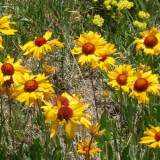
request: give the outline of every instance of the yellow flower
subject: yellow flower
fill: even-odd
[[[106,98],[109,97],[110,94],[109,91],[103,91],[102,93],[101,91],[101,96]]]
[[[151,125],[150,124],[151,129],[149,129],[147,128],[145,132],[144,130],[144,134],[147,136],[141,138],[141,141],[138,143],[140,143],[151,144],[147,146],[150,148],[156,148],[156,147],[160,148],[160,127],[155,127]]]
[[[135,21],[134,20],[133,25],[141,29],[143,29],[147,27],[147,23],[143,22]]]
[[[117,10],[129,9],[133,7],[134,5],[134,3],[127,0],[120,0],[117,5]]]
[[[96,14],[94,17],[93,22],[94,24],[100,27],[102,27],[104,22],[104,19],[101,17],[99,17],[101,16]]]
[[[102,136],[104,134],[105,130],[105,129],[100,131],[99,128],[100,130],[101,124],[97,123],[96,123],[94,124],[90,127],[90,133],[94,136]]]
[[[152,55],[151,56],[160,54],[160,31],[159,31],[154,27],[153,27],[149,30],[147,30],[143,32],[140,32],[140,34],[142,38],[143,39],[135,38],[135,42],[134,40],[133,44],[137,44],[136,49],[137,53],[138,52],[141,50],[143,50],[146,55],[148,54]]]
[[[150,16],[151,15],[147,12],[141,11],[139,11],[138,16],[139,14],[139,18],[149,18]]]
[[[90,64],[95,67],[97,65],[97,61],[99,60],[97,56],[96,55],[100,53],[104,54],[104,47],[107,43],[98,33],[94,33],[91,31],[87,32],[89,33],[84,33],[79,36],[81,37],[74,41],[74,43],[78,46],[73,49],[72,49],[71,53],[74,54],[80,54],[78,62],[83,66],[86,62],[87,65],[91,65]]]
[[[11,84],[10,83],[12,82],[17,84],[20,77],[25,73],[29,73],[32,71],[28,70],[24,70],[26,69],[22,66],[20,64],[22,60],[20,59],[16,62],[14,64],[14,58],[11,58],[10,55],[7,55],[7,59],[6,57],[5,62],[3,65],[0,61],[0,85],[4,85],[2,84],[7,81],[7,83]]]
[[[46,61],[44,66],[43,64],[42,67],[46,73],[52,73],[55,69],[55,67],[47,65],[47,63]]]
[[[159,84],[158,77],[156,74],[152,74],[152,71],[145,72],[145,73],[141,70],[139,70],[133,74],[136,75],[133,78],[133,85],[131,87],[132,91],[129,96],[130,97],[132,95],[136,98],[138,99],[138,103],[148,104],[149,103],[149,99],[147,93],[149,92],[155,95],[159,94],[159,90],[160,88],[158,82]]]
[[[87,154],[87,156],[89,151],[89,156],[90,154],[93,158],[95,156],[93,155],[97,152],[99,152],[103,151],[99,148],[93,149],[98,143],[99,142],[95,142],[91,145],[90,145],[91,141],[90,139],[85,139],[83,143],[81,139],[80,141],[80,145],[79,143],[77,143],[78,147],[77,153],[78,152],[82,154]],[[90,146],[90,149],[89,147]]]
[[[17,88],[14,94],[15,97],[16,95],[16,99],[21,102],[25,102],[26,107],[28,105],[32,106],[35,102],[36,107],[37,106],[41,105],[42,101],[50,99],[54,91],[52,88],[52,83],[51,85],[47,79],[49,77],[45,77],[45,75],[37,74],[39,75],[33,75],[29,76],[27,73],[23,75],[18,81],[19,86]]]
[[[3,41],[1,35],[0,37],[0,50],[4,49],[3,45],[2,47],[2,43]]]
[[[139,69],[145,71],[143,72],[151,70],[151,67],[146,65],[144,65],[140,63],[139,68]]]
[[[107,56],[111,54],[112,54],[117,50],[113,47],[115,47],[113,44],[109,43],[105,45],[104,50],[106,52],[102,53],[98,53],[97,55],[99,59],[98,64],[97,62],[97,66],[94,67],[98,67],[100,68],[102,72],[110,70],[110,68],[113,64],[114,66],[115,60],[115,59],[111,57]]]
[[[129,92],[129,88],[132,84],[132,82],[133,70],[131,65],[118,65],[120,66],[115,66],[115,70],[113,71],[109,71],[108,73],[109,81],[111,81],[107,83],[113,87],[116,87],[116,90],[120,90],[118,89],[122,88],[122,91],[125,92]]]
[[[35,40],[34,41],[30,41],[23,46],[20,45],[20,48],[25,52],[24,55],[28,55],[31,56],[33,52],[33,59],[36,56],[38,59],[39,60],[44,56],[42,55],[46,55],[48,51],[49,52],[50,52],[55,48],[55,44],[59,49],[62,49],[63,45],[63,43],[59,42],[58,39],[55,39],[48,41],[51,36],[52,36],[52,32],[48,31],[47,31],[43,37],[39,36],[41,37],[35,37]]]
[[[15,22],[9,22],[7,19],[13,16],[11,15],[7,15],[9,16],[5,16],[0,19],[0,32],[7,35],[14,35],[15,33],[16,32],[18,31],[10,28],[10,24],[15,24]]]
[[[44,109],[44,111],[43,113],[46,117],[45,123],[47,123],[51,122],[50,129],[50,136],[54,138],[56,136],[59,124],[65,126],[65,133],[67,138],[73,138],[76,136],[76,132],[77,124],[82,124],[86,127],[88,128],[92,125],[91,124],[88,119],[92,117],[91,116],[87,114],[84,114],[83,111],[87,108],[89,104],[83,105],[82,106],[83,100],[81,99],[79,99],[79,95],[74,95],[70,96],[69,94],[65,93],[63,93],[62,96],[57,96],[53,102],[52,104],[46,101],[43,102],[47,105],[40,108]]]

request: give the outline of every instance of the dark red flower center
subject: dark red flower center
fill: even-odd
[[[57,113],[58,119],[62,121],[64,118],[66,121],[70,120],[70,119],[73,115],[73,110],[71,108],[67,107],[61,107],[58,111],[58,115]]]
[[[83,152],[84,150],[87,154],[89,150],[89,146],[84,146],[83,148]],[[90,149],[91,151],[91,146]]]
[[[38,87],[38,82],[37,81],[33,79],[34,80],[29,80],[25,82],[24,90],[28,92],[32,92],[36,90]]]
[[[42,45],[47,43],[47,40],[46,39],[42,37],[37,37],[39,38],[35,39],[35,41],[34,41],[36,46],[41,47],[39,46],[43,46]]]
[[[93,54],[96,48],[95,49],[95,45],[89,42],[85,43],[82,47],[82,52],[86,54],[86,55]]]
[[[57,106],[57,100],[59,100],[64,107],[68,107],[69,105],[69,101],[66,97],[62,96],[60,96],[56,97],[56,98],[53,102],[53,106]]]
[[[10,79],[5,81],[6,86],[7,85],[10,85],[14,83],[13,78],[11,76]]]
[[[4,75],[13,75],[14,73],[14,68],[12,64],[8,63],[4,63],[1,67],[1,70]]]
[[[159,132],[155,134],[155,137],[156,141],[160,141],[160,132]]]
[[[148,88],[149,84],[149,83],[146,79],[142,78],[139,78],[135,81],[134,86],[135,90],[139,92],[143,92],[144,91]]]
[[[149,35],[144,39],[144,43],[146,47],[151,48],[152,48],[158,44],[158,40],[156,36],[155,38],[155,36],[151,34]]]
[[[102,56],[101,57],[100,61],[104,61],[103,62],[107,59],[108,55],[107,54]]]
[[[123,85],[127,84],[127,75],[125,74],[119,74],[116,79],[116,80],[119,85]]]

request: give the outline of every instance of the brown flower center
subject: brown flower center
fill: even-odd
[[[8,63],[4,63],[1,67],[1,70],[4,75],[13,75],[14,73],[14,68],[12,64]]]
[[[149,83],[146,79],[142,78],[139,78],[135,81],[134,86],[135,90],[139,92],[143,92],[144,91],[148,88],[149,84]]]
[[[158,44],[158,40],[156,36],[155,38],[155,36],[151,34],[149,35],[144,39],[144,43],[146,47],[151,48],[152,48]]]
[[[119,85],[123,85],[127,84],[127,75],[125,74],[119,74],[116,79],[116,81],[117,81]]]
[[[57,106],[57,100],[59,100],[64,107],[68,107],[69,105],[69,101],[66,97],[62,96],[60,96],[56,97],[56,98],[53,102],[53,106]]]
[[[159,132],[155,134],[155,137],[156,141],[160,141],[160,132]]]
[[[101,56],[101,57],[100,61],[104,62],[108,57],[107,53],[106,55]]]
[[[95,49],[95,45],[89,42],[85,43],[82,47],[82,52],[86,54],[86,55],[93,54],[96,48]]]
[[[38,82],[37,81],[33,79],[34,80],[29,80],[25,82],[24,90],[28,92],[32,92],[36,90],[38,87]]]
[[[57,113],[58,119],[62,121],[64,118],[66,121],[70,120],[70,119],[73,115],[73,110],[71,108],[67,107],[61,107],[58,111],[58,115]]]
[[[47,43],[47,40],[46,39],[42,37],[37,37],[39,38],[35,39],[35,41],[34,41],[36,46],[41,47],[39,46],[43,46],[42,45]]]
[[[13,78],[11,76],[10,79],[5,81],[6,86],[7,85],[10,85],[14,83]]]

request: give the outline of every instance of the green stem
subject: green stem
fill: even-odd
[[[94,98],[96,109],[96,113],[97,119],[99,122],[98,112],[97,103],[96,99],[95,90],[93,82],[92,75],[93,75],[91,70],[89,66],[90,81],[91,80],[92,87]]]
[[[153,73],[153,56],[150,56],[151,62],[151,69]]]
[[[121,136],[120,141],[120,152],[121,150],[121,146],[122,132],[122,123],[123,109],[123,101],[122,88],[120,88],[120,97],[121,95],[120,100],[120,124],[121,122],[120,128],[120,132]]]
[[[141,126],[142,124],[141,129],[141,137],[143,133],[144,121],[144,104],[142,102],[142,111],[141,124],[142,122]]]

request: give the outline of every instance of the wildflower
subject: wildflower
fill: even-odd
[[[113,64],[114,66],[115,61],[116,60],[108,55],[114,54],[113,53],[117,50],[113,47],[115,47],[113,44],[109,43],[107,43],[104,48],[104,51],[106,52],[102,53],[97,54],[97,55],[99,59],[99,60],[96,67],[99,67],[100,68],[102,72],[110,70],[110,68]]]
[[[94,124],[90,127],[90,133],[94,136],[102,136],[104,134],[105,130],[105,129],[100,131],[99,128],[100,130],[101,124],[97,123],[96,123]]]
[[[160,31],[159,31],[154,27],[153,27],[149,30],[147,30],[143,32],[140,32],[140,34],[142,38],[143,39],[135,38],[135,42],[134,40],[133,44],[137,44],[136,49],[137,53],[138,52],[141,50],[143,50],[146,55],[150,54],[151,56],[156,55],[158,55],[160,52]]]
[[[112,87],[116,87],[116,90],[119,90],[120,88],[124,91],[122,92],[129,92],[129,88],[131,84],[132,86],[132,82],[133,70],[131,65],[118,65],[120,66],[115,66],[115,70],[113,71],[109,71],[108,74],[109,80],[108,84],[112,86]]]
[[[104,20],[101,16],[100,18],[100,15],[95,15],[93,21],[94,24],[100,27],[102,27],[104,22]]]
[[[160,148],[160,127],[155,127],[151,125],[150,124],[151,129],[149,129],[147,128],[145,132],[144,130],[144,134],[147,136],[141,138],[141,141],[138,143],[142,143],[149,144],[148,147],[151,148],[156,148],[156,147]]]
[[[139,68],[139,69],[145,71],[143,72],[151,70],[151,67],[146,65],[144,65],[140,63]]]
[[[136,75],[133,78],[133,85],[131,87],[132,91],[129,96],[130,97],[132,95],[136,98],[138,99],[138,103],[148,104],[149,103],[149,99],[147,93],[149,92],[155,95],[159,94],[159,90],[160,88],[158,82],[159,84],[158,77],[156,74],[152,74],[152,71],[144,72],[141,70],[139,70],[133,74]]]
[[[83,66],[86,62],[87,65],[91,65],[90,64],[95,67],[97,64],[97,62],[99,59],[96,55],[100,53],[104,54],[104,47],[107,43],[98,33],[94,33],[91,31],[90,30],[87,34],[86,32],[80,35],[80,38],[79,38],[73,42],[78,46],[73,49],[72,49],[71,53],[74,54],[80,54],[78,62]]]
[[[77,153],[78,151],[79,153],[88,155],[88,151],[90,156],[91,155],[93,157],[95,156],[93,155],[97,152],[101,152],[102,150],[99,148],[93,149],[98,143],[99,142],[95,142],[91,145],[90,145],[91,141],[90,139],[85,139],[83,143],[81,139],[80,142],[81,143],[77,143],[78,147]],[[90,149],[89,147],[90,146]]]
[[[42,67],[46,73],[52,73],[55,69],[55,67],[47,65],[47,63],[46,61],[44,66],[43,64]]]
[[[52,104],[48,102],[44,101],[44,102],[46,106],[42,106],[41,108],[45,111],[43,113],[46,117],[45,123],[47,123],[51,122],[50,129],[50,136],[54,138],[56,136],[58,128],[58,125],[64,125],[65,127],[65,133],[67,138],[73,138],[76,136],[76,132],[77,124],[82,124],[87,128],[88,128],[92,125],[91,124],[88,119],[92,117],[91,116],[83,113],[84,109],[86,109],[87,108],[89,104],[83,105],[82,106],[83,99],[79,99],[79,95],[73,95],[71,96],[66,93],[63,93],[62,96],[57,96],[55,100],[54,100]]]
[[[143,29],[147,27],[147,23],[143,22],[135,21],[134,20],[133,25],[141,29]]]
[[[7,81],[7,83],[11,83],[12,82],[17,84],[18,83],[18,79],[25,73],[29,73],[32,71],[28,70],[24,70],[26,69],[22,66],[20,64],[22,60],[20,59],[16,62],[14,64],[14,58],[11,58],[10,55],[7,55],[7,59],[6,57],[5,62],[3,65],[0,61],[0,85],[4,85],[2,84]]]
[[[139,18],[149,18],[150,16],[151,15],[147,12],[141,11],[139,11],[138,16],[139,14]]]
[[[11,22],[7,20],[9,18],[13,16],[11,15],[7,15],[9,16],[5,16],[0,19],[0,32],[7,35],[14,35],[15,33],[16,32],[18,31],[14,29],[12,29],[10,28],[10,24],[15,24],[15,22]]]
[[[50,99],[50,98],[53,94],[54,90],[52,88],[52,83],[51,85],[47,79],[49,77],[45,77],[45,75],[44,74],[32,75],[30,77],[30,75],[26,73],[18,81],[19,86],[17,88],[14,94],[15,97],[16,95],[16,99],[21,102],[25,102],[26,107],[28,105],[32,106],[35,102],[36,107],[37,106],[41,105],[42,101]]]
[[[48,51],[49,52],[50,52],[55,48],[55,44],[59,49],[62,49],[63,45],[63,43],[59,42],[58,39],[55,39],[48,41],[52,35],[52,32],[48,31],[47,31],[43,37],[39,36],[41,37],[35,37],[35,40],[34,41],[30,41],[23,46],[20,45],[20,48],[25,52],[24,55],[29,55],[30,57],[33,53],[33,59],[36,56],[38,59],[39,60],[44,56],[42,55],[46,55]]]
[[[109,91],[103,91],[102,93],[101,91],[101,96],[106,98],[109,97],[110,94]]]
[[[128,9],[132,8],[134,5],[134,3],[127,0],[120,0],[117,5],[117,10],[121,10]]]

